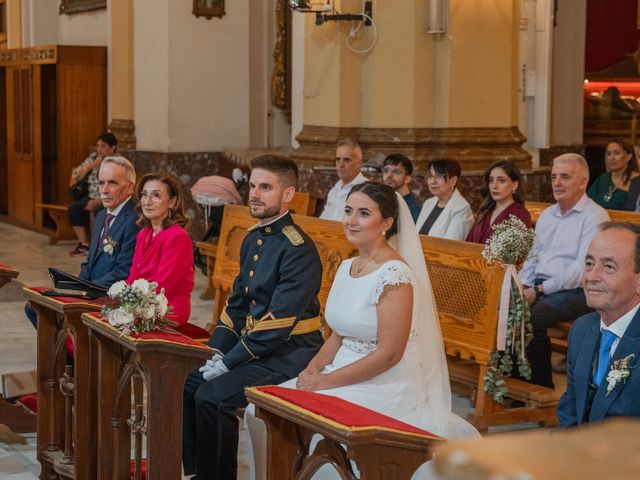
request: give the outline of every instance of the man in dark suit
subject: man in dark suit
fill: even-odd
[[[136,224],[137,216],[134,204],[131,199],[135,186],[135,171],[132,165],[126,158],[118,156],[111,156],[103,159],[99,172],[99,185],[100,195],[104,208],[95,217],[87,261],[82,264],[79,277],[104,286],[108,287],[117,281],[127,278],[131,267],[136,238],[139,228]]]
[[[640,416],[640,368],[636,368],[640,352],[640,227],[624,222],[607,222],[601,225],[600,230],[591,243],[586,256],[583,286],[587,302],[596,312],[580,317],[575,323],[569,336],[567,372],[567,388],[558,405],[557,413],[561,426],[566,427],[599,421],[609,416]]]
[[[91,242],[87,260],[82,264],[79,277],[105,287],[110,287],[113,283],[127,278],[131,267],[136,238],[139,228],[136,224],[137,214],[131,197],[135,189],[136,176],[134,167],[126,158],[118,156],[112,156],[103,159],[98,175],[100,195],[104,208],[96,215],[93,225]],[[24,310],[32,324],[37,327],[36,313],[27,305]]]
[[[240,272],[234,282],[233,289],[209,342],[215,353],[206,364],[187,378],[184,391],[183,462],[185,475],[197,473],[197,480],[235,480],[237,473],[238,421],[235,410],[248,404],[243,390],[249,386],[281,383],[298,375],[318,351],[322,343],[320,331],[320,308],[317,296],[321,285],[322,265],[314,243],[293,221],[288,208],[297,187],[297,165],[290,159],[273,155],[264,155],[253,160],[250,181],[250,212],[260,222],[248,230],[240,251]]]

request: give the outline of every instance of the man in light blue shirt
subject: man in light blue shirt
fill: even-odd
[[[553,195],[556,203],[544,210],[537,221],[534,247],[520,274],[523,285],[525,298],[531,306],[531,318],[533,329],[533,338],[527,350],[532,372],[531,382],[553,388],[551,364],[551,344],[547,332],[547,328],[561,321],[572,320],[593,310],[587,305],[581,283],[584,270],[584,259],[589,246],[601,223],[610,220],[607,212],[586,196],[589,174],[588,165],[581,155],[570,153],[554,158],[551,176]]]

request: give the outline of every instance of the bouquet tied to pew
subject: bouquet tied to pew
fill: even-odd
[[[519,279],[517,266],[526,260],[533,245],[535,234],[534,230],[528,227],[517,217],[510,215],[506,221],[492,226],[493,234],[487,241],[482,253],[483,257],[490,263],[497,262],[501,263],[505,271],[502,289],[497,332],[496,349],[491,358],[484,380],[484,391],[493,397],[496,402],[502,403],[508,391],[504,378],[512,374],[514,359],[517,365],[519,375],[526,379],[531,379],[531,367],[524,351],[532,338],[532,330],[529,305],[522,295],[523,289]]]
[[[165,317],[171,310],[163,289],[157,292],[157,283],[148,281],[144,279],[137,279],[130,285],[123,281],[116,282],[109,288],[102,311],[108,322],[124,335],[149,332],[162,329],[166,326],[172,326],[176,325]]]

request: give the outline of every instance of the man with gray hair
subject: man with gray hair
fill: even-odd
[[[353,139],[346,138],[338,141],[337,143],[335,159],[336,170],[339,180],[328,193],[325,206],[320,218],[331,220],[341,221],[343,216],[347,196],[353,186],[367,181],[367,179],[360,171],[363,162],[361,146]]]
[[[109,288],[113,283],[127,278],[131,267],[135,244],[139,228],[136,224],[137,216],[134,204],[131,198],[134,191],[136,179],[135,169],[129,160],[120,156],[111,156],[103,158],[98,175],[98,179],[100,198],[104,207],[96,214],[93,224],[91,240],[87,260],[81,265],[80,278]],[[24,310],[33,325],[38,326],[35,312],[27,305]]]
[[[551,344],[547,332],[547,328],[561,321],[572,320],[592,311],[586,302],[581,282],[584,271],[584,259],[588,248],[601,223],[609,220],[608,213],[585,195],[590,174],[586,160],[578,154],[569,153],[554,158],[551,174],[552,191],[556,203],[544,210],[537,221],[534,246],[520,274],[523,285],[525,298],[531,306],[531,318],[533,329],[533,338],[527,349],[528,358],[531,364],[532,375],[531,382],[553,388],[551,361]]]

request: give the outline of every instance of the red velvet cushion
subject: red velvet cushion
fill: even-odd
[[[0,263],[0,270],[15,271],[16,271],[16,269],[10,266]]]
[[[206,330],[198,326],[188,322],[187,323],[179,325],[175,327],[176,331],[186,336],[196,340],[200,342],[206,342],[210,337],[210,333]]]
[[[37,393],[27,394],[21,396],[16,399],[28,409],[34,413],[37,413],[37,407],[38,403],[37,398]]]
[[[439,437],[427,431],[410,425],[372,410],[333,396],[313,392],[275,386],[263,386],[255,388],[259,391],[265,393],[285,402],[332,421],[350,429],[359,429],[376,428],[435,438]]]
[[[52,298],[63,303],[76,304],[87,304],[92,306],[101,307],[104,303],[97,299],[93,300],[88,297],[73,297],[55,296],[49,298]],[[50,287],[27,287],[31,290],[37,292],[44,291],[53,289]]]

